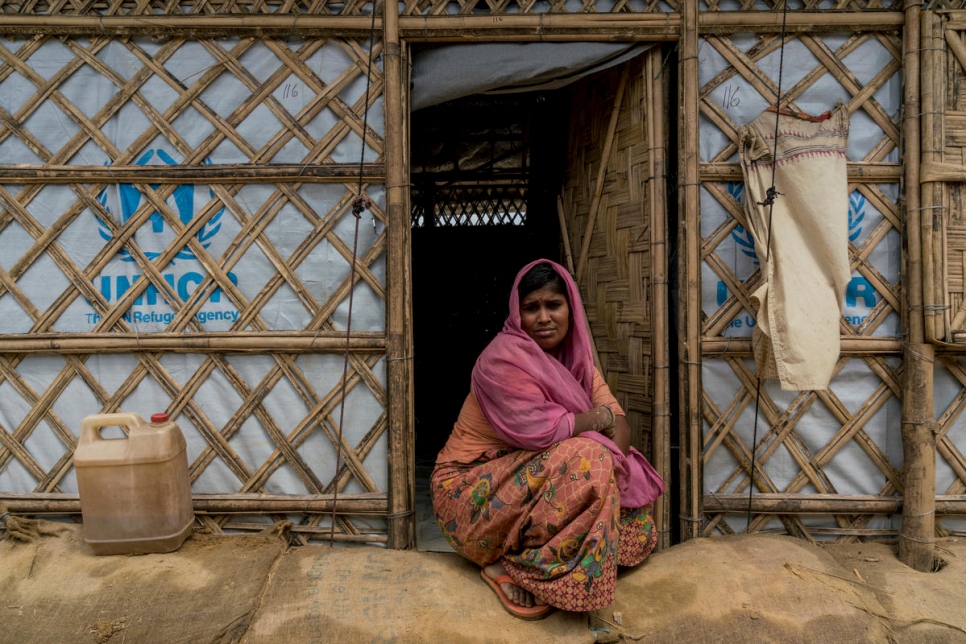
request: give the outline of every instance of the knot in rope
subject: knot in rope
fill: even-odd
[[[767,206],[771,206],[774,204],[776,197],[782,195],[783,193],[778,192],[775,186],[770,186],[766,191],[766,197],[764,201],[756,202],[759,205]]]
[[[352,213],[358,219],[365,210],[369,210],[372,206],[372,201],[366,194],[360,194],[352,201]]]

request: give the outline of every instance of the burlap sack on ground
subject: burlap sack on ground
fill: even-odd
[[[503,611],[494,594],[479,580],[479,569],[454,555],[310,546],[293,550],[283,557],[243,643],[300,642],[481,642],[576,643],[634,641],[685,643],[690,642],[888,642],[889,633],[880,619],[868,611],[885,612],[870,589],[840,578],[851,575],[820,547],[792,538],[755,535],[694,540],[654,555],[641,566],[619,576],[616,604],[594,614],[555,613],[540,622],[522,622]]]
[[[370,548],[344,548],[314,545],[292,549],[281,559],[243,644],[392,642],[396,644],[436,642],[526,642],[530,644],[549,644],[559,642],[593,642],[585,613],[556,613],[539,622],[526,622],[506,614],[494,595],[479,577],[479,568],[456,555]]]
[[[789,537],[761,535],[744,535],[691,540],[659,554],[618,579],[618,601],[611,607],[598,611],[598,622],[611,631],[598,641],[697,642],[772,642],[784,644],[830,642],[889,642],[889,631],[876,615],[884,612],[872,590],[834,560],[822,547]]]
[[[273,562],[286,549],[285,541],[276,535],[217,536],[194,533],[176,552],[135,556],[96,556],[84,542],[82,527],[64,523],[58,534],[23,543],[8,539],[0,542],[0,641],[22,644],[62,642],[99,644],[127,642],[176,644],[181,643],[225,643],[235,641],[246,630]]]

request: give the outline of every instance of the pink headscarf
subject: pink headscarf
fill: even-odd
[[[557,263],[541,258],[525,266],[517,274],[510,295],[508,317],[502,330],[481,353],[472,372],[472,390],[487,420],[501,439],[512,446],[529,451],[542,450],[573,435],[574,415],[592,409],[594,367],[592,350],[578,289],[569,272]],[[564,280],[570,307],[571,329],[554,355],[547,354],[521,327],[519,285],[522,278],[532,267],[541,263],[549,264]],[[632,448],[625,457],[614,442],[597,432],[584,432],[580,436],[595,439],[612,452],[622,506],[630,508],[647,505],[664,491],[664,483],[639,451]]]

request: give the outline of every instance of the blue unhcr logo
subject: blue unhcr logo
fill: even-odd
[[[97,198],[100,204],[109,212],[114,214],[114,208],[120,208],[121,222],[127,222],[141,205],[142,193],[132,184],[119,184],[117,204],[110,204],[108,188],[102,189]],[[188,225],[196,214],[196,191],[202,187],[192,184],[182,184],[177,187],[165,202],[176,211],[181,222]],[[198,232],[195,237],[206,249],[211,245],[211,239],[220,231],[220,220],[226,208],[222,207]],[[159,161],[167,165],[177,165],[174,159],[162,149],[153,149],[146,151],[135,164],[141,166],[148,165],[156,155]],[[164,219],[156,209],[149,217],[151,233],[157,235],[164,233]],[[195,254],[185,245],[170,262],[173,266],[177,259],[196,259]],[[101,218],[97,217],[100,236],[105,240],[110,240],[113,236],[110,230]],[[122,260],[130,262],[134,260],[129,250],[122,248],[118,253]],[[144,249],[145,256],[152,261],[163,252]],[[214,192],[209,187],[207,191],[209,199],[214,197]],[[160,184],[151,184],[152,190],[157,190]],[[204,164],[210,164],[210,160],[206,159]]]
[[[848,218],[849,242],[854,242],[858,239],[862,232],[861,224],[864,219],[867,199],[856,189],[849,196]],[[759,263],[755,248],[754,238],[742,225],[737,225],[731,235],[732,239],[743,254],[751,258],[755,264]],[[744,184],[737,182],[729,182],[725,187],[739,204],[743,204],[744,190]]]
[[[849,242],[855,242],[862,232],[861,223],[865,216],[866,198],[856,189],[849,197],[849,209],[848,213],[849,233]]]
[[[860,309],[860,299],[863,308],[871,310],[877,305],[878,295],[873,285],[864,276],[856,276],[851,278],[845,293],[845,319],[851,324],[857,326],[866,320]],[[857,190],[849,195],[848,222],[848,238],[850,243],[856,242],[862,233],[862,226],[866,213],[867,199]],[[731,234],[740,251],[758,263],[753,238],[740,224]],[[722,306],[730,295],[726,282],[718,280],[716,287],[716,302],[718,307]],[[739,204],[743,201],[744,185],[737,182],[729,182],[726,187]],[[754,319],[746,316],[744,325],[738,317],[732,322],[731,327],[754,326]]]
[[[752,235],[744,227],[739,224],[731,234],[732,239],[743,254],[751,258],[755,265],[759,263],[755,250],[755,244]],[[739,182],[729,182],[726,186],[727,190],[739,204],[743,204],[744,190],[744,184]]]

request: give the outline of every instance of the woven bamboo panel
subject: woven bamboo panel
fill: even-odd
[[[704,495],[730,508],[749,492],[752,454],[756,465],[753,493],[777,495],[791,499],[813,495],[859,495],[869,498],[892,497],[899,493],[899,381],[898,348],[900,297],[899,275],[901,214],[897,203],[901,45],[896,35],[855,33],[830,36],[800,35],[785,42],[781,103],[807,113],[818,113],[842,99],[851,111],[849,158],[849,250],[854,277],[846,294],[841,329],[843,352],[828,392],[782,392],[775,381],[758,382],[750,352],[750,338],[755,321],[749,296],[761,279],[757,255],[744,221],[744,189],[737,161],[737,128],[777,99],[781,39],[777,36],[706,37],[701,46],[701,216],[704,461]],[[701,532],[706,535],[743,531],[774,530],[805,538],[849,540],[895,533],[890,521],[874,514],[782,515],[708,512]],[[849,349],[865,339],[874,340],[881,355],[848,356]]]
[[[585,272],[579,282],[604,376],[627,414],[636,441],[649,446],[653,395],[652,326],[650,315],[650,235],[645,182],[649,175],[645,119],[644,85],[640,58],[621,68],[605,71],[574,85],[571,112],[571,148],[567,178],[563,191],[564,210],[575,264],[583,242],[620,75],[626,73],[626,87],[621,104],[598,212],[589,245]]]
[[[932,111],[937,113],[937,125],[930,132],[924,127],[923,138],[930,143],[923,147],[933,154],[924,155],[923,181],[929,181],[923,206],[931,216],[924,217],[926,242],[933,251],[924,261],[924,289],[928,338],[935,341],[960,345],[966,342],[966,249],[966,221],[964,217],[964,197],[963,169],[966,164],[966,93],[962,86],[966,68],[966,41],[962,25],[955,27],[938,24],[931,40],[936,51],[926,72],[931,74],[937,91],[926,98]]]
[[[367,179],[383,155],[381,70],[368,62],[367,43],[316,40],[299,44],[269,39],[170,40],[38,39],[0,43],[1,170],[25,180],[0,182],[0,307],[4,319],[0,370],[0,479],[38,499],[77,492],[70,462],[82,417],[92,413],[166,411],[186,433],[193,490],[217,497],[202,520],[210,528],[257,526],[291,513],[302,539],[329,532],[332,518],[317,504],[335,495],[351,509],[365,499],[368,517],[336,512],[336,536],[340,540],[385,541],[387,505],[386,276],[387,241],[384,186]],[[306,182],[287,169],[287,181],[271,181],[273,171],[293,165],[306,171]],[[269,495],[264,507],[232,501],[245,494]],[[372,202],[358,218],[351,209],[360,190]],[[318,172],[355,161],[357,178],[346,174]],[[143,174],[129,182],[109,182],[110,170]],[[308,512],[290,509],[299,503],[273,504],[272,495],[299,499]],[[240,522],[224,512],[251,511]],[[90,96],[110,96],[102,105],[91,105]],[[34,167],[49,180],[35,181]],[[141,129],[113,125],[120,119]]]

